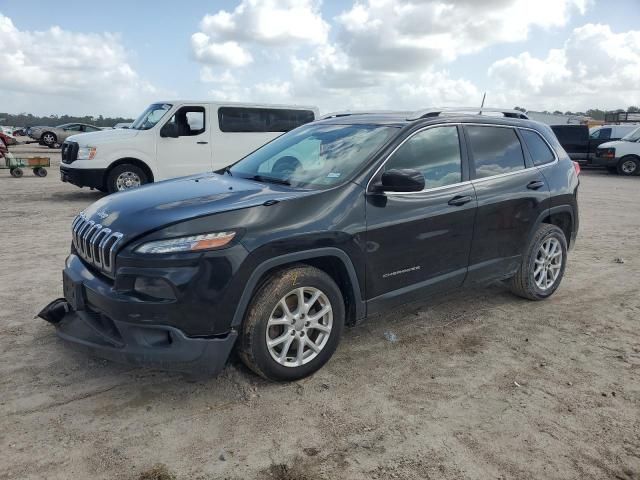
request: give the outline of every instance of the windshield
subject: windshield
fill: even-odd
[[[279,137],[246,157],[234,165],[228,170],[231,174],[260,181],[289,184],[295,186],[330,186],[338,183],[349,176],[374,152],[378,149],[398,130],[394,127],[371,125],[310,125],[301,127]]]
[[[172,105],[170,104],[152,104],[137,118],[129,128],[139,130],[147,130],[153,128],[167,112],[171,109]]]
[[[621,138],[623,139],[622,140],[633,142],[640,140],[640,127],[637,128],[630,133]]]

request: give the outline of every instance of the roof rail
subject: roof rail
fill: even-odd
[[[511,118],[528,119],[528,116],[524,113],[520,111],[512,109],[489,108],[469,107],[445,107],[443,108],[431,108],[412,112],[410,116],[406,119],[411,121],[426,118],[437,117],[443,114],[481,115],[485,113],[502,113],[504,117]]]
[[[323,115],[319,118],[320,120],[333,118],[344,117],[354,115],[361,115],[384,114],[409,114],[412,112],[404,111],[385,110],[381,110],[355,111],[348,110],[346,111],[342,111],[334,112]]]

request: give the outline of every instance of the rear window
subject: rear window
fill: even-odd
[[[477,178],[483,178],[525,169],[525,162],[521,144],[513,128],[483,126],[467,126],[466,128],[474,161]]]
[[[522,137],[535,165],[538,166],[553,162],[555,160],[555,156],[547,144],[538,133],[530,130],[520,130]]]
[[[218,114],[219,127],[222,132],[286,132],[312,121],[316,118],[312,110],[279,109],[236,107],[219,107]]]

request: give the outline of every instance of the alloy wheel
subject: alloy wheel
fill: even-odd
[[[562,247],[559,240],[553,237],[549,237],[543,241],[536,255],[534,272],[533,274],[534,280],[538,288],[545,291],[551,288],[555,283],[559,276],[562,267],[563,257]]]
[[[267,323],[266,336],[267,347],[272,358],[281,365],[288,367],[298,367],[308,363],[318,356],[328,342],[333,324],[333,310],[330,302],[326,294],[317,288],[313,287],[300,287],[291,291],[281,298],[273,310]]]

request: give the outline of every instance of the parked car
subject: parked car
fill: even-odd
[[[234,162],[283,133],[315,119],[318,114],[318,108],[295,106],[176,101],[152,103],[128,129],[109,130],[67,138],[62,148],[61,180],[81,187],[86,186],[110,193],[136,187],[148,183],[218,169]]]
[[[13,135],[2,132],[0,132],[0,137],[3,141],[6,146],[9,146],[16,145],[18,142],[16,138]]]
[[[25,136],[26,134],[26,129],[24,128],[18,127],[17,129],[15,126],[12,134],[15,136]]]
[[[550,128],[513,111],[504,112],[517,118],[430,112],[336,116],[304,125],[277,138],[231,166],[214,173],[204,173],[103,197],[78,215],[72,224],[73,242],[63,273],[64,298],[52,302],[39,315],[54,324],[61,338],[110,359],[163,368],[214,373],[220,371],[235,345],[243,361],[256,373],[272,380],[293,380],[311,374],[327,362],[336,349],[344,326],[353,325],[388,307],[467,285],[504,280],[515,294],[530,300],[545,300],[558,289],[578,230],[578,167],[565,153]]]
[[[31,127],[29,131],[29,136],[35,140],[37,140],[42,144],[52,148],[59,148],[62,143],[70,136],[87,132],[99,132],[100,128],[92,125],[80,123],[69,123],[54,127],[45,126],[35,127]]]
[[[131,122],[126,122],[124,123],[118,123],[113,126],[113,129],[126,129],[131,128],[131,127],[133,123]]]
[[[551,127],[561,144],[572,160],[575,160],[587,165],[593,165],[593,160],[596,155],[597,148],[602,144],[609,141],[619,139],[637,128],[637,125],[605,125],[594,127],[590,130],[586,125],[552,125]]]
[[[593,160],[594,165],[604,166],[611,172],[627,176],[634,175],[640,175],[640,127],[636,126],[636,129],[619,140],[601,144],[597,150],[595,158]]]

